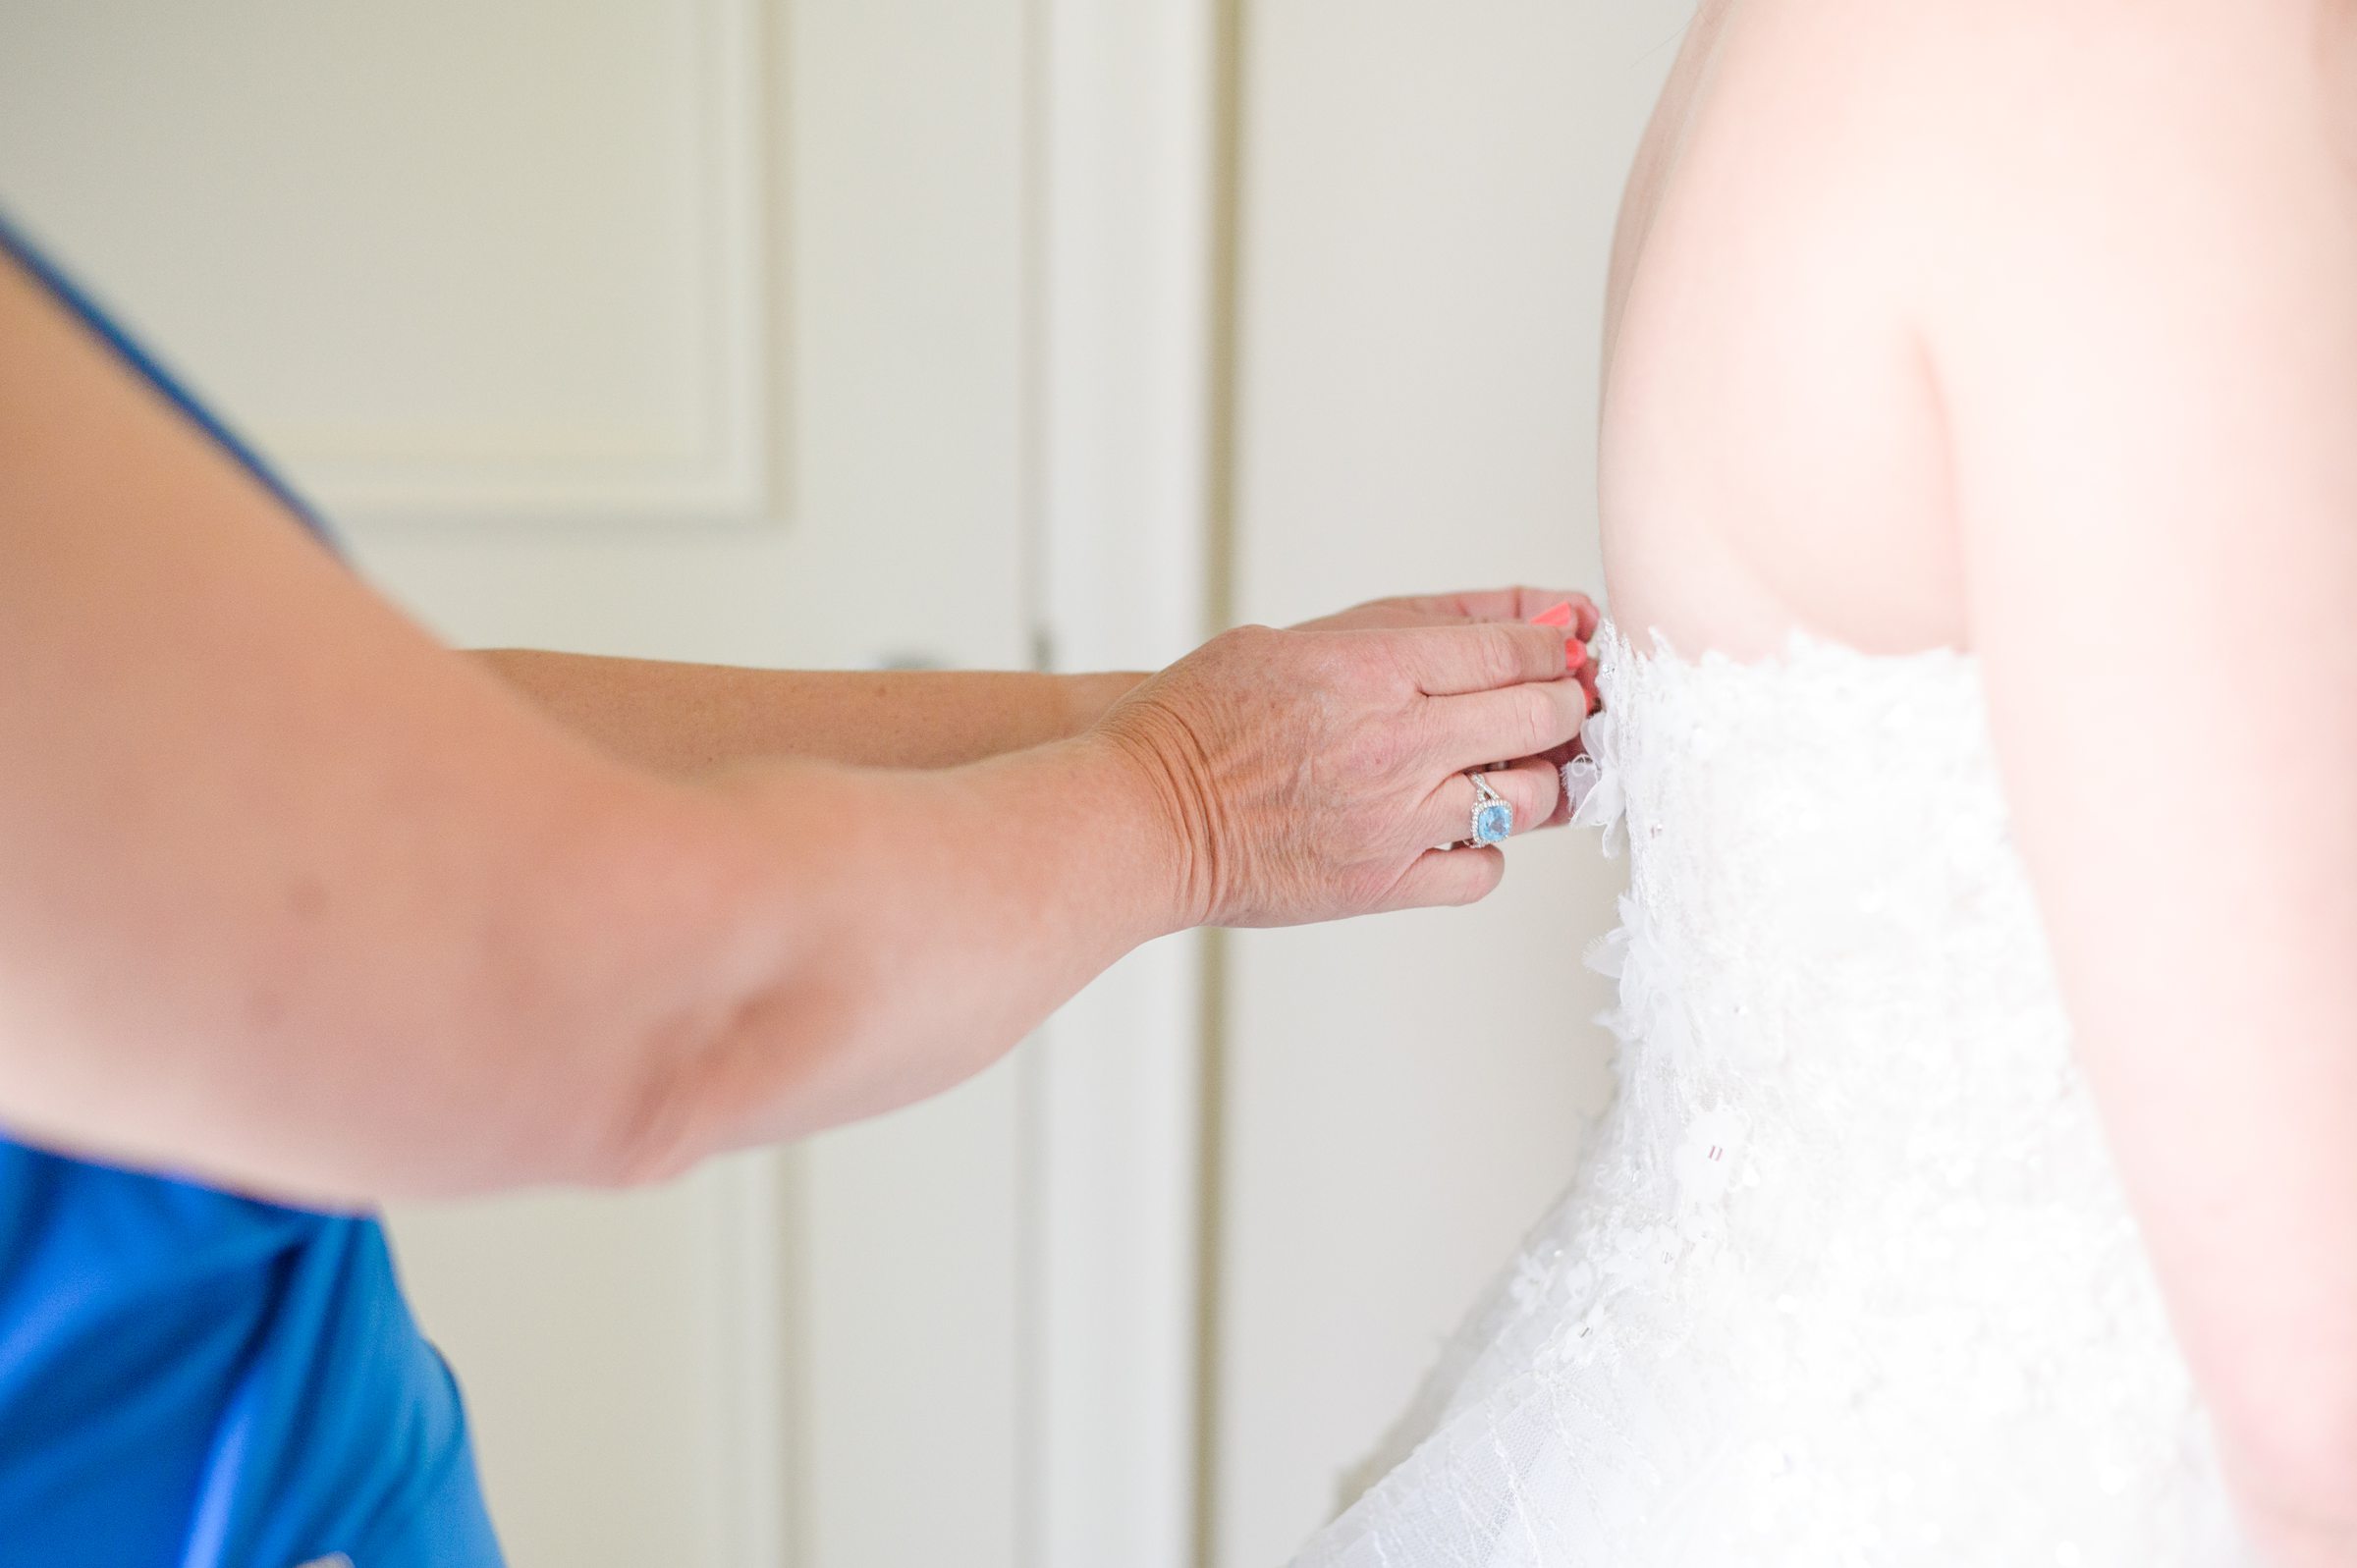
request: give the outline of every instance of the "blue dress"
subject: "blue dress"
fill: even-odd
[[[449,1370],[408,1314],[381,1226],[373,1217],[295,1210],[158,1174],[110,1168],[0,1136],[0,1566],[37,1568],[288,1568],[341,1552],[357,1568],[499,1568],[502,1560],[479,1491],[461,1400]],[[318,532],[318,519],[265,465],[0,219],[0,252],[27,270],[96,336],[284,502],[295,519]]]

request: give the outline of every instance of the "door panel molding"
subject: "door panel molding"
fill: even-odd
[[[772,91],[761,0],[688,0],[685,15],[693,69],[685,92],[693,133],[678,175],[693,215],[683,232],[692,237],[685,355],[693,365],[685,442],[666,432],[510,427],[455,444],[449,431],[387,425],[332,431],[281,419],[270,431],[274,444],[337,514],[366,522],[428,520],[659,522],[761,519],[778,485],[767,449],[772,350],[765,307],[765,105]]]
[[[25,7],[0,53],[0,194],[32,230],[272,453],[330,513],[348,519],[643,522],[760,516],[768,490],[764,183],[772,78],[766,0],[648,0],[584,10],[557,0],[419,0],[397,11],[227,0],[198,8],[127,0],[113,7]]]

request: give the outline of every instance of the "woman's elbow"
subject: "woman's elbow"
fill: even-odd
[[[907,988],[906,975],[881,958],[890,946],[863,912],[872,903],[866,884],[788,851],[786,830],[841,815],[839,801],[787,815],[762,789],[734,789],[727,782],[663,786],[643,814],[626,815],[609,831],[570,921],[568,971],[584,979],[567,1005],[592,1047],[576,1050],[561,1023],[543,1061],[548,1074],[577,1084],[578,1125],[554,1129],[561,1181],[628,1188],[673,1179],[708,1157],[749,1144],[794,1137],[891,1108],[961,1078],[981,1063],[910,1046],[925,1032],[895,1027],[893,998]]]
[[[744,1083],[751,1022],[773,1008],[797,968],[782,891],[752,831],[689,787],[664,787],[598,822],[540,906],[558,911],[537,920],[536,966],[552,983],[502,986],[547,1002],[511,1037],[528,1066],[512,1090],[518,1113],[510,1174],[514,1181],[630,1188],[670,1180],[734,1143],[732,1101],[755,1087]]]
[[[611,1081],[596,1098],[594,1111],[572,1155],[575,1164],[568,1179],[582,1185],[615,1190],[660,1185],[680,1177],[730,1146],[721,1125],[715,1064],[726,1057],[733,1029],[725,1020],[689,1015],[642,1034],[629,1054],[633,1066]]]

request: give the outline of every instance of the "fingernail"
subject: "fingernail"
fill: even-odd
[[[1586,657],[1585,644],[1575,638],[1567,638],[1565,645],[1565,668],[1567,673],[1578,670],[1584,662]]]
[[[1548,608],[1529,619],[1532,625],[1567,626],[1573,623],[1573,610],[1569,601],[1563,601]]]

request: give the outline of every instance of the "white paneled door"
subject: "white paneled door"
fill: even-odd
[[[1199,621],[1209,4],[1051,0],[421,0],[391,8],[262,0],[0,3],[0,201],[325,504],[367,575],[452,640],[772,665],[1027,665],[1050,644],[1069,662],[1140,665],[1183,651]],[[1191,1551],[1194,958],[1184,944],[1139,955],[1019,1056],[938,1102],[786,1153],[738,1156],[656,1192],[537,1195],[395,1213],[396,1247],[423,1322],[461,1373],[498,1523],[519,1568],[888,1568],[1183,1563]]]

